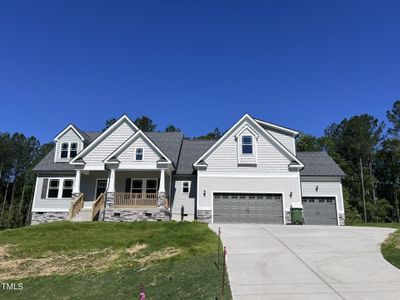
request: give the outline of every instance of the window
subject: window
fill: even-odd
[[[146,193],[157,193],[157,180],[155,179],[148,179],[146,182]]]
[[[62,197],[63,198],[70,198],[72,197],[73,181],[74,180],[67,179],[69,180],[64,180],[63,184]]]
[[[135,159],[135,160],[139,161],[143,160],[143,148],[136,148]]]
[[[61,158],[68,158],[68,152],[69,144],[67,143],[62,143],[61,146]]]
[[[78,144],[76,143],[71,143],[70,148],[70,158],[74,158],[77,154],[78,150]]]
[[[242,154],[252,154],[253,152],[253,137],[251,136],[242,136]]]
[[[182,193],[189,193],[190,189],[190,182],[188,181],[184,181],[182,184]]]
[[[49,184],[48,193],[47,197],[50,198],[58,198],[59,188],[59,179],[50,179]]]
[[[140,193],[140,194],[142,193],[143,181],[142,179],[133,179],[132,181],[132,185],[131,192],[134,193]]]

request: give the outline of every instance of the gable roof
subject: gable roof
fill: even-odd
[[[62,137],[64,134],[70,130],[73,130],[79,138],[83,141],[84,141],[88,138],[79,128],[72,124],[70,124],[62,130],[54,139],[54,141],[58,141],[58,139]]]
[[[133,143],[137,138],[142,137],[143,140],[151,145],[158,154],[164,161],[168,163],[172,163],[172,162],[166,154],[164,154],[162,150],[157,147],[152,140],[148,139],[150,138],[142,131],[140,130],[135,133],[107,157],[104,161],[106,163],[111,161],[109,160],[115,159]]]
[[[95,147],[95,145],[102,141],[103,140],[120,125],[124,122],[128,123],[133,129],[134,127],[135,131],[139,130],[137,126],[130,120],[128,116],[124,115],[123,115],[113,124],[103,132],[99,135],[85,148],[74,158],[68,163],[73,164],[81,164],[80,162],[76,162],[79,160],[91,150]]]
[[[277,148],[282,150],[291,160],[291,167],[296,167],[300,168],[304,167],[303,163],[290,151],[281,143],[249,115],[247,113],[226,132],[223,135],[217,142],[194,163],[194,167],[198,167],[200,162],[210,155],[236,128],[243,122],[247,120],[250,123],[255,127],[275,144]]]
[[[332,176],[343,177],[346,175],[343,171],[335,162],[326,152],[297,152],[297,156],[304,162],[305,167],[300,172],[301,176]]]
[[[181,153],[180,153],[178,165],[176,170],[176,174],[180,175],[187,174],[193,174],[194,170],[193,165],[211,146],[217,142],[217,140],[183,140],[182,144]]]

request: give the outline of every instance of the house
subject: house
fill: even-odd
[[[104,132],[85,132],[70,124],[55,137],[55,147],[34,169],[37,175],[32,211],[32,224],[68,219],[75,220],[129,221],[138,220],[198,220],[203,222],[230,223],[247,223],[251,222],[285,224],[291,224],[291,208],[302,208],[306,224],[321,224],[344,225],[343,191],[341,181],[345,174],[326,152],[297,152],[295,140],[298,135],[297,131],[254,118],[246,114],[217,141],[185,139],[181,132],[142,132],[125,114]]]

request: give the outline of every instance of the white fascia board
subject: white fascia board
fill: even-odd
[[[291,129],[274,124],[264,121],[258,119],[254,119],[256,122],[272,128],[275,129],[288,133],[296,137],[297,136],[299,135],[299,132]]]
[[[75,126],[71,124],[69,125],[53,139],[55,140],[53,141],[57,142],[67,131],[71,129],[72,130],[77,134],[79,138],[83,141],[85,140],[84,138],[75,127]]]
[[[164,163],[172,164],[172,162],[155,144],[147,137],[143,131],[139,130],[135,133],[119,147],[112,153],[102,162],[106,163],[110,163],[107,161],[113,157],[116,157],[122,153],[130,144],[138,138],[141,137],[156,150],[160,156],[164,157],[167,161]]]
[[[253,129],[246,125],[240,132],[235,135],[235,137],[236,139],[242,135],[246,130],[250,131],[251,134],[257,138],[260,136],[253,130]]]
[[[196,161],[193,165],[195,167],[200,167],[199,163],[203,160],[211,153],[222,143],[224,139],[232,133],[236,127],[246,119],[256,127],[260,132],[265,134],[276,146],[285,152],[291,159],[299,164],[298,167],[300,168],[304,168],[304,164],[291,152],[284,146],[274,137],[258,123],[249,115],[245,114],[242,118],[231,127],[213,146]]]
[[[75,161],[85,155],[91,150],[101,141],[107,136],[116,128],[122,123],[125,121],[127,122],[137,131],[139,130],[137,126],[130,120],[128,116],[124,115],[123,116],[119,118],[116,122],[102,133],[91,143],[73,159],[69,162],[71,164],[75,164]]]

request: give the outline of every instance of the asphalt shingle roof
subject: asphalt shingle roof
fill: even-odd
[[[194,170],[193,165],[201,156],[203,154],[217,141],[215,140],[183,140],[182,146],[177,169],[175,173],[180,175],[187,174],[192,174]]]
[[[345,176],[344,172],[326,152],[297,152],[297,156],[303,163],[305,167],[300,171],[301,176]]]

